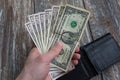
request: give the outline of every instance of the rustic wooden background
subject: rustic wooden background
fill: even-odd
[[[27,15],[37,12],[42,11],[47,8],[51,8],[52,5],[59,5],[65,3],[71,4],[75,6],[85,8],[91,12],[91,17],[88,24],[86,29],[82,40],[81,41],[81,45],[83,45],[107,33],[107,32],[111,32],[112,34],[118,42],[120,45],[120,0],[0,0],[0,80],[14,80],[16,77],[20,72],[28,55],[28,53],[34,45],[25,28],[24,24],[27,20]],[[93,78],[92,80],[120,80],[120,63],[118,63],[112,66],[101,74]]]

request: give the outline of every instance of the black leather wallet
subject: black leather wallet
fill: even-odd
[[[108,34],[107,34],[96,40],[86,45],[81,47],[80,50],[79,54],[81,54],[81,60],[80,58],[79,63],[74,70],[73,70],[61,77],[56,80],[88,80],[95,76],[99,74],[107,68],[113,64],[119,61],[120,61],[120,48],[116,41],[115,40],[109,32]]]

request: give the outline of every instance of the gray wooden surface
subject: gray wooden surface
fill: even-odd
[[[45,10],[43,9],[51,8],[52,5],[59,5],[65,3],[71,4],[75,6],[85,8],[91,12],[91,17],[88,24],[82,39],[80,43],[82,44],[80,45],[84,45],[87,43],[92,41],[108,32],[112,33],[112,34],[118,42],[120,45],[120,0],[0,0],[0,80],[14,80],[16,77],[20,72],[23,67],[25,61],[28,55],[28,53],[34,46],[34,45],[31,39],[28,34],[28,33],[25,29],[24,23],[27,21],[27,15],[37,12]],[[97,76],[90,80],[120,80],[120,63],[116,63],[116,64],[112,66],[101,74]]]

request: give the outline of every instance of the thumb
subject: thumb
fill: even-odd
[[[37,48],[33,48],[30,52],[28,58],[29,60],[33,60],[40,55],[39,50]]]
[[[45,54],[44,55],[44,56],[48,63],[49,63],[57,56],[58,56],[60,52],[63,48],[63,43],[61,42],[56,42],[54,46]]]

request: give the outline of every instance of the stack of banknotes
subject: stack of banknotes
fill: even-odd
[[[38,48],[39,52],[44,54],[45,53],[54,45],[56,41],[61,41],[64,43],[64,47],[60,53],[59,56],[54,59],[51,63],[49,74],[50,74],[52,80],[54,80],[62,76],[75,68],[71,61],[71,59],[74,53],[75,49],[80,41],[86,25],[88,21],[90,14],[90,12],[84,9],[75,7],[71,5],[66,4],[66,5],[57,6],[55,5],[50,9],[45,9],[44,12],[41,12],[34,14],[28,16],[28,20],[29,20],[25,25],[26,28],[29,33],[29,34],[37,48]]]

